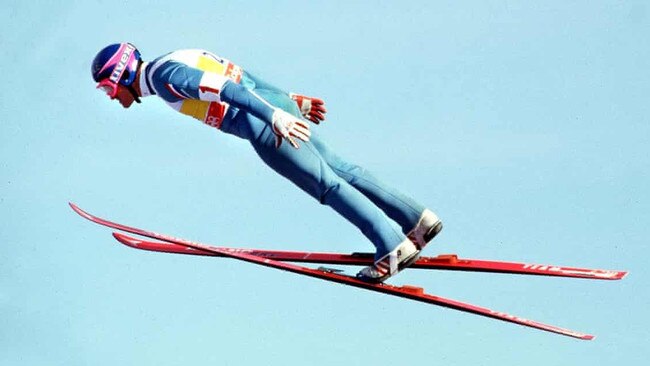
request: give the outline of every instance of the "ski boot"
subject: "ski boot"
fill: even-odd
[[[383,282],[387,279],[410,265],[418,259],[420,251],[414,243],[407,238],[392,251],[373,263],[373,265],[364,268],[355,276],[359,279],[366,282],[375,283]]]
[[[426,208],[415,226],[410,232],[405,235],[415,244],[418,250],[422,250],[442,229],[442,223],[436,214]]]

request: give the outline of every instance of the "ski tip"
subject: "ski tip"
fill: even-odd
[[[143,242],[142,241],[117,232],[113,232],[112,234],[115,239],[119,242],[123,244],[134,248],[138,248],[139,244]]]
[[[72,209],[74,211],[78,214],[84,217],[88,217],[89,215],[88,213],[83,210],[73,202],[68,202],[69,205]]]
[[[78,206],[74,203],[72,202],[68,202],[69,205],[77,214],[86,219],[93,222],[100,223],[99,221],[105,221],[85,211]]]

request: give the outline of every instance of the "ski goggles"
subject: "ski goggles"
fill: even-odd
[[[112,65],[113,69],[109,77],[101,81],[97,84],[97,88],[104,92],[112,99],[116,98],[118,90],[118,84],[127,69],[135,58],[135,47],[127,43],[124,43],[109,61],[105,67]]]
[[[107,78],[103,80],[98,83],[97,88],[101,91],[106,93],[111,99],[115,99],[117,94],[118,88],[118,84],[114,82]]]

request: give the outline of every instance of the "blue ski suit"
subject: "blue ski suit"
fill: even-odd
[[[309,142],[301,142],[301,147],[296,149],[286,142],[276,149],[271,117],[276,107],[302,119],[298,106],[288,93],[251,74],[228,60],[204,50],[178,50],[143,64],[140,76],[140,85],[142,96],[157,95],[175,110],[195,118],[226,133],[248,140],[261,159],[272,169],[289,180],[323,204],[329,206],[358,228],[376,247],[376,259],[383,257],[405,240],[406,235],[417,223],[425,207],[405,195],[381,182],[362,167],[351,163],[338,156],[313,132]]]

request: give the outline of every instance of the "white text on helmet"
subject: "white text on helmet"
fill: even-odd
[[[111,74],[110,80],[116,83],[118,83],[119,80],[133,51],[135,48],[129,44],[127,44],[125,49],[119,61],[114,69]]]

